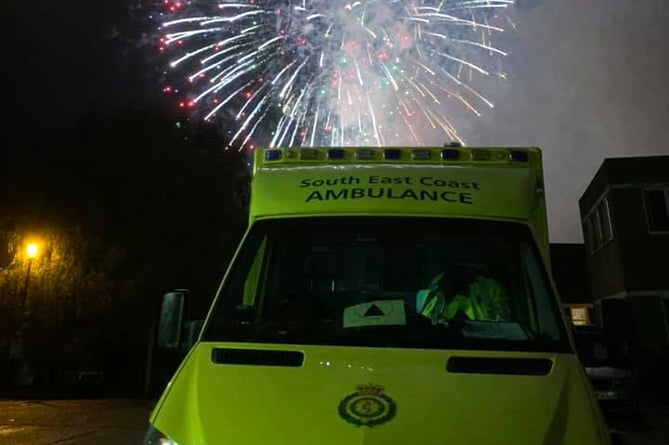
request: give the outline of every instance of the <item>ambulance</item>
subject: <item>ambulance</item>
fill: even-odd
[[[152,411],[145,445],[591,445],[610,444],[611,437],[574,348],[570,327],[561,310],[559,297],[549,271],[549,250],[541,150],[534,147],[465,147],[456,145],[440,147],[345,148],[260,148],[254,152],[250,191],[249,226],[220,285],[204,322],[189,320],[187,291],[173,291],[164,296],[158,338],[161,347],[184,348],[185,357]],[[487,303],[479,281],[495,284],[500,299]],[[424,311],[428,300],[435,302],[430,313]]]

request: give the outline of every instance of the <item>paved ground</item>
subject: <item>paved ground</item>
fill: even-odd
[[[154,401],[129,399],[79,399],[77,400],[0,400],[0,445],[140,445]],[[611,418],[611,423],[621,429],[629,432],[628,443],[632,445],[669,445],[669,407],[656,407],[643,407],[641,415],[638,419],[620,418]]]
[[[24,401],[0,400],[0,443],[6,445],[140,445],[148,420],[149,413],[153,406],[154,401],[118,399],[83,400],[34,400]]]
[[[631,445],[669,445],[669,406],[662,406],[647,404],[641,406],[641,410],[639,416],[608,415],[607,419],[612,428],[624,432],[628,442],[627,443]]]

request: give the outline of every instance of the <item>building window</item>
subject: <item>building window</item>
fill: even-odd
[[[599,249],[603,243],[603,234],[601,216],[599,210],[599,206],[597,206],[591,216],[593,220],[594,232],[595,238],[595,249]]]
[[[590,325],[590,321],[589,310],[587,306],[575,306],[569,308],[570,312],[570,317],[573,325],[577,326],[581,326]]]
[[[649,232],[669,232],[669,189],[647,189],[643,190],[643,200]]]
[[[613,238],[613,227],[612,223],[610,207],[608,197],[605,197],[601,202],[598,207],[598,213],[601,224],[602,234],[602,241],[604,245]]]
[[[604,197],[592,210],[585,218],[584,223],[585,234],[584,235],[585,241],[591,253],[594,253],[613,239],[613,223],[611,215],[611,210],[608,197]]]

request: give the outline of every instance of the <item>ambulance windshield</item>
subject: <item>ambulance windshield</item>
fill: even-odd
[[[527,227],[520,224],[464,219],[402,217],[330,217],[326,218],[293,218],[258,221],[247,236],[204,332],[204,341],[335,345],[381,347],[507,350],[565,352],[570,350],[556,299],[551,290],[543,264]]]

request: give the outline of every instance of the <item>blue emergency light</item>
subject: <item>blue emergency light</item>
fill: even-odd
[[[272,161],[281,159],[283,153],[279,150],[266,150],[264,156],[266,161]]]
[[[460,151],[456,149],[443,149],[441,152],[441,159],[444,160],[456,160],[458,159],[460,155]]]
[[[529,158],[529,153],[526,151],[511,151],[510,154],[510,158],[512,161],[521,162],[528,162]]]
[[[393,160],[397,160],[401,158],[401,150],[397,149],[385,149],[384,152],[384,159]]]
[[[329,149],[327,155],[329,160],[330,159],[343,159],[345,156],[345,151],[342,149]]]

